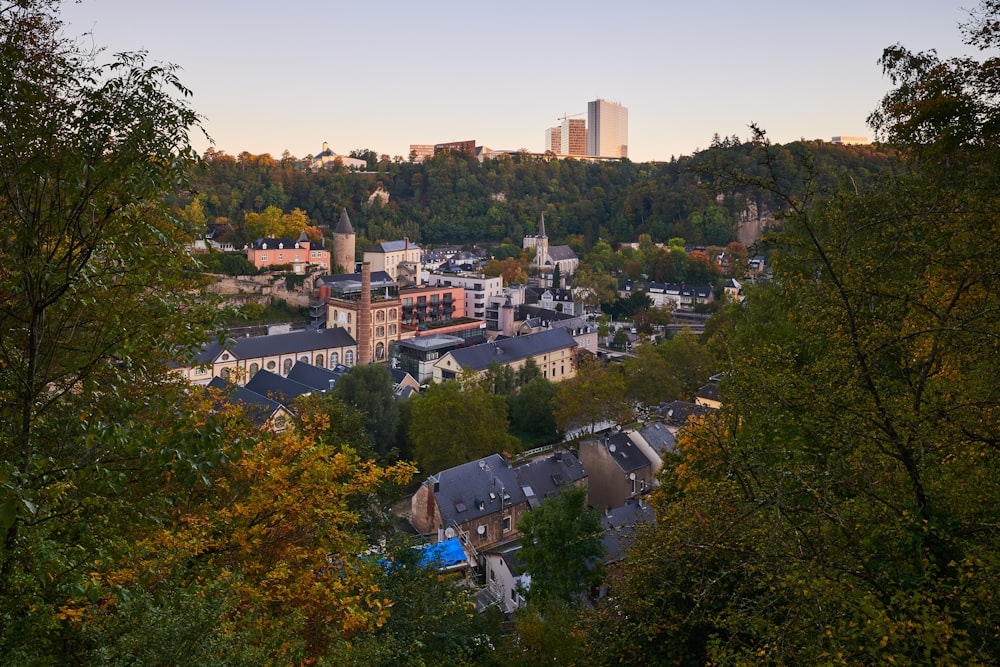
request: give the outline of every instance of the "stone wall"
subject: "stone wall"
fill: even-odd
[[[226,296],[227,300],[240,304],[252,301],[265,304],[272,298],[282,299],[294,306],[308,306],[313,284],[313,275],[308,275],[302,284],[292,290],[287,289],[285,277],[280,274],[266,274],[255,276],[240,276],[214,275],[215,280],[204,289],[210,292]]]

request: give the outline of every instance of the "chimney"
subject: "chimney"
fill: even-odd
[[[366,365],[372,362],[372,326],[371,303],[371,262],[362,262],[362,276],[361,295],[358,314],[358,335],[357,339],[358,351],[358,365]]]

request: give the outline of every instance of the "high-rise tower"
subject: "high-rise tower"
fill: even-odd
[[[588,102],[587,137],[587,155],[603,157],[628,157],[628,110],[620,104],[600,99]]]

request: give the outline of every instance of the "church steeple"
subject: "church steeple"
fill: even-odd
[[[542,237],[547,237],[545,229],[544,212],[542,212],[540,216],[540,220],[539,225],[537,236]]]

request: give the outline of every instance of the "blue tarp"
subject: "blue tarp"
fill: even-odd
[[[420,548],[423,552],[419,565],[430,567],[446,568],[465,563],[467,558],[458,538],[451,538],[435,544],[431,544]]]

